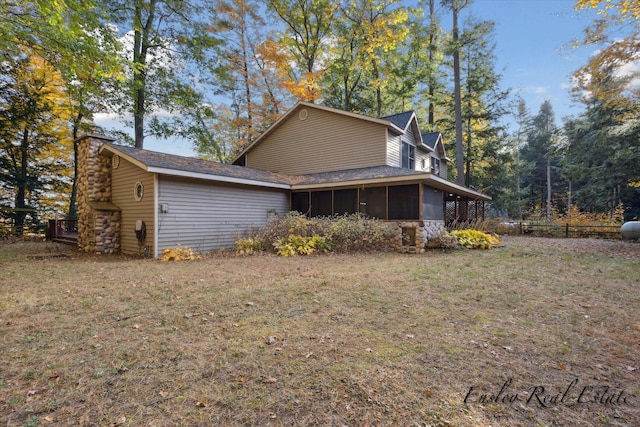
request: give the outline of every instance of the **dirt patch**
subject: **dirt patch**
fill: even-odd
[[[637,246],[629,242],[508,237],[501,248],[488,251],[432,251],[420,256],[385,253],[280,258],[275,256],[211,256],[196,262],[169,263],[113,256],[28,259],[24,251],[0,247],[0,342],[0,424],[13,425],[432,425],[449,426],[634,425],[640,420],[640,294],[637,287],[640,268]],[[32,253],[48,253],[31,247]]]

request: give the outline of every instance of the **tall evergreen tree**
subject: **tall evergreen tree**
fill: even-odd
[[[556,125],[553,109],[549,100],[543,102],[537,115],[532,119],[531,128],[527,136],[527,141],[521,152],[521,159],[531,164],[531,170],[523,178],[523,185],[529,187],[528,203],[529,211],[533,212],[536,208],[544,207],[545,217],[549,220],[553,201],[562,205],[562,194],[564,190],[564,186],[560,171],[560,158],[557,152],[558,146],[559,130]]]

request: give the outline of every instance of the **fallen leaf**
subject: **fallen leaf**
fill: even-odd
[[[563,370],[563,371],[567,369],[566,365],[565,365],[562,363],[557,363],[557,367],[562,370]]]
[[[407,334],[406,337],[408,339],[413,339],[415,336],[412,334]]]
[[[274,336],[269,336],[266,342],[267,345],[271,345],[275,343],[276,341],[276,337]]]
[[[32,396],[36,394],[37,394],[37,390],[30,390],[27,392],[27,396]]]
[[[278,381],[277,378],[273,377],[270,377],[263,380],[263,383],[267,383],[272,384],[277,382]]]
[[[245,305],[248,306],[252,306],[256,305],[254,303],[249,301],[250,302],[246,302]]]
[[[206,404],[202,401],[196,401],[195,404],[195,406],[200,407],[206,407]]]

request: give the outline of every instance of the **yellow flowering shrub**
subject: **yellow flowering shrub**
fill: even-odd
[[[279,255],[282,256],[309,255],[317,251],[328,252],[331,248],[330,244],[325,241],[320,235],[314,235],[311,237],[305,237],[298,235],[290,235],[276,241],[273,245]]]
[[[464,247],[472,249],[491,249],[492,246],[501,244],[500,243],[499,237],[495,234],[486,233],[482,231],[471,229],[466,229],[462,230],[454,230],[451,232],[456,238],[459,244]]]
[[[162,256],[160,259],[161,262],[177,261],[198,260],[202,258],[201,256],[193,252],[191,248],[187,247],[183,247],[179,245],[178,247],[166,248],[162,250]]]

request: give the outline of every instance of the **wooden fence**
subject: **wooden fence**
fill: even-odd
[[[562,225],[558,224],[541,224],[519,223],[519,234],[526,235],[545,237],[584,238],[594,238],[621,239],[620,225],[574,225],[567,223]]]

